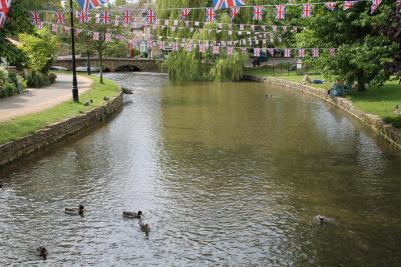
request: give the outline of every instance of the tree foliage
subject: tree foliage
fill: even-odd
[[[28,60],[28,66],[31,70],[43,73],[47,73],[56,55],[57,51],[57,39],[50,31],[46,26],[43,30],[39,30],[33,35],[25,33],[21,33],[19,36],[19,41],[20,39],[22,45],[21,48]]]
[[[339,78],[345,80],[350,83],[357,82],[358,89],[364,91],[366,84],[381,84],[388,79],[391,73],[385,69],[385,65],[391,61],[397,51],[399,51],[399,45],[393,42],[388,38],[380,33],[377,29],[382,25],[386,25],[390,23],[390,15],[394,10],[394,4],[390,3],[382,4],[379,9],[375,14],[371,14],[370,9],[370,2],[358,2],[351,10],[343,10],[339,8],[332,12],[326,11],[318,13],[315,17],[305,20],[305,25],[308,29],[304,30],[296,35],[296,45],[299,47],[314,47],[323,48],[327,51],[328,48],[337,48],[336,55],[332,56],[326,52],[322,54],[320,58],[316,59],[309,58],[305,61],[314,62],[322,71],[325,76]]]

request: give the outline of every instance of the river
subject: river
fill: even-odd
[[[23,162],[2,174],[5,186],[0,191],[0,266],[24,263],[30,266],[39,266],[44,263],[35,254],[35,247],[45,245],[49,251],[48,265],[154,266],[395,266],[401,263],[401,153],[385,143],[369,128],[326,103],[298,92],[258,83],[203,83],[173,84],[166,75],[137,73],[133,74],[106,74],[110,78],[134,90],[134,95],[126,96],[124,109],[107,123]],[[139,230],[138,221],[122,218],[122,210],[143,211],[145,220],[151,229],[149,239]],[[87,212],[84,217],[65,215],[63,207],[74,207],[84,203]],[[314,224],[313,219],[316,214],[328,215],[333,221],[322,225]]]

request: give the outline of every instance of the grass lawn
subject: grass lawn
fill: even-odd
[[[398,81],[388,81],[381,87],[373,87],[369,88],[364,92],[352,92],[346,97],[351,100],[355,106],[364,112],[380,116],[385,122],[390,123],[397,128],[401,128],[401,116],[394,113],[395,107],[397,105],[401,106],[401,85],[398,84]],[[273,76],[271,71],[271,67],[265,68],[246,68],[244,74],[254,75],[261,77]],[[295,72],[284,72],[273,77],[275,77],[286,80],[301,83],[303,80],[303,76],[299,75]],[[332,86],[333,82],[328,82],[324,84],[311,84],[309,85],[323,90],[327,90]],[[321,75],[309,75],[312,80],[317,79],[323,79]]]
[[[40,112],[16,118],[6,122],[0,123],[0,144],[8,142],[25,136],[50,124],[70,118],[93,109],[103,104],[104,103],[103,96],[108,96],[112,98],[118,95],[120,91],[118,85],[112,81],[105,79],[105,84],[100,84],[99,77],[83,75],[82,76],[88,77],[94,81],[91,88],[80,96],[80,103],[76,103],[72,101],[67,101],[47,110]],[[86,106],[82,103],[90,99],[94,101],[91,106]]]

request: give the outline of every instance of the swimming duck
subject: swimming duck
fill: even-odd
[[[43,258],[43,260],[46,260],[48,255],[48,252],[46,248],[41,246],[42,247],[39,247],[36,249],[38,256]]]
[[[145,224],[141,222],[139,222],[140,227],[141,231],[145,233],[146,236],[149,236],[150,230],[150,228],[148,224]]]
[[[85,210],[83,205],[79,205],[79,207],[77,208],[65,208],[65,213],[72,215],[83,215]]]
[[[127,218],[136,219],[141,219],[142,215],[143,217],[142,211],[138,211],[137,213],[135,212],[123,211],[123,217]]]
[[[319,215],[315,216],[314,220],[317,224],[321,224],[321,225],[325,223],[329,222],[329,218],[325,217],[327,216],[322,215]]]

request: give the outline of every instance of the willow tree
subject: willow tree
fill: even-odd
[[[159,27],[157,33],[163,41],[172,42],[176,41],[180,43],[182,39],[185,39],[184,45],[192,41],[194,45],[209,42],[210,48],[213,46],[213,42],[233,42],[245,37],[252,37],[245,35],[237,35],[238,27],[238,23],[249,24],[264,24],[272,19],[268,16],[265,16],[264,21],[258,22],[252,21],[252,8],[243,8],[237,18],[232,21],[228,9],[217,12],[217,18],[215,22],[204,24],[205,20],[206,7],[212,7],[212,1],[202,0],[191,1],[187,0],[158,0],[156,5],[158,18],[162,20],[167,19],[171,21],[177,20],[180,21],[178,27],[183,27],[183,29],[172,31],[171,25],[167,28]],[[195,48],[191,51],[186,51],[185,47],[171,53],[163,66],[168,72],[171,78],[178,80],[204,80],[227,81],[238,81],[242,76],[245,58],[239,49],[235,49],[233,55],[227,55],[225,48],[221,46],[218,54],[211,53],[212,48],[202,54]],[[193,8],[188,16],[184,21],[180,19],[181,8],[185,7]],[[193,21],[199,21],[203,27],[203,31],[198,27],[193,26]],[[248,4],[263,4],[263,1],[247,1]],[[190,21],[192,26],[186,26],[185,20]],[[233,31],[232,35],[228,34],[229,30]],[[222,28],[217,27],[221,22]]]

